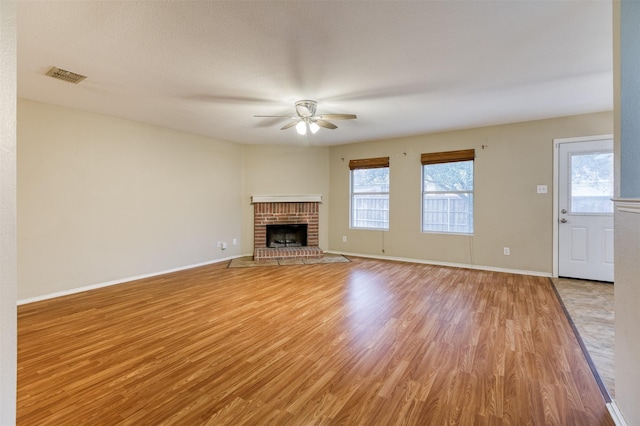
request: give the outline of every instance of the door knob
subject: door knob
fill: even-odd
[[[561,221],[559,222],[563,223],[567,223],[567,219],[565,218],[563,218],[559,220]]]

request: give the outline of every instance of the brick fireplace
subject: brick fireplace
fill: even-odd
[[[320,195],[288,195],[286,196],[253,196],[252,201],[254,208],[254,260],[261,260],[295,258],[321,258],[324,252],[319,247],[319,235],[318,231]],[[306,238],[301,238],[297,243],[290,246],[286,244],[276,244],[267,241],[267,226],[279,225],[283,227],[290,226],[294,228],[306,228]],[[304,227],[300,227],[295,225],[307,225]],[[301,242],[306,240],[306,246]]]

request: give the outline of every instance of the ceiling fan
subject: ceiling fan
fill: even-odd
[[[297,116],[283,116],[261,115],[254,115],[254,117],[267,117],[286,118],[296,120],[283,126],[281,130],[288,129],[295,126],[297,132],[302,135],[307,134],[307,129],[314,133],[318,131],[320,127],[336,130],[337,126],[327,120],[348,120],[357,118],[356,114],[328,114],[316,115],[317,102],[313,100],[300,100],[295,103],[295,107]]]

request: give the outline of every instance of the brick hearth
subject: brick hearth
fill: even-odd
[[[318,247],[311,247],[308,246],[304,247],[294,247],[272,248],[254,248],[254,260],[277,260],[293,258],[321,258],[323,254],[322,250]]]
[[[318,247],[319,241],[318,225],[319,221],[319,202],[260,202],[254,204],[254,260],[294,258],[317,258],[322,257],[323,251]],[[285,225],[287,224],[307,224],[307,246],[301,247],[268,248],[266,238],[266,225]]]

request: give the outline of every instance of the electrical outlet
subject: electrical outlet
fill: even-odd
[[[232,245],[237,245],[237,240],[235,237],[232,241]]]
[[[548,191],[547,185],[537,185],[537,193],[540,194],[546,194]]]
[[[508,247],[504,247],[504,255],[506,256],[510,255],[510,248]]]
[[[226,250],[227,248],[227,244],[226,242],[222,242],[221,248],[223,249],[221,250]]]
[[[346,243],[347,241],[347,236],[345,235],[343,235],[342,240],[343,243]]]

